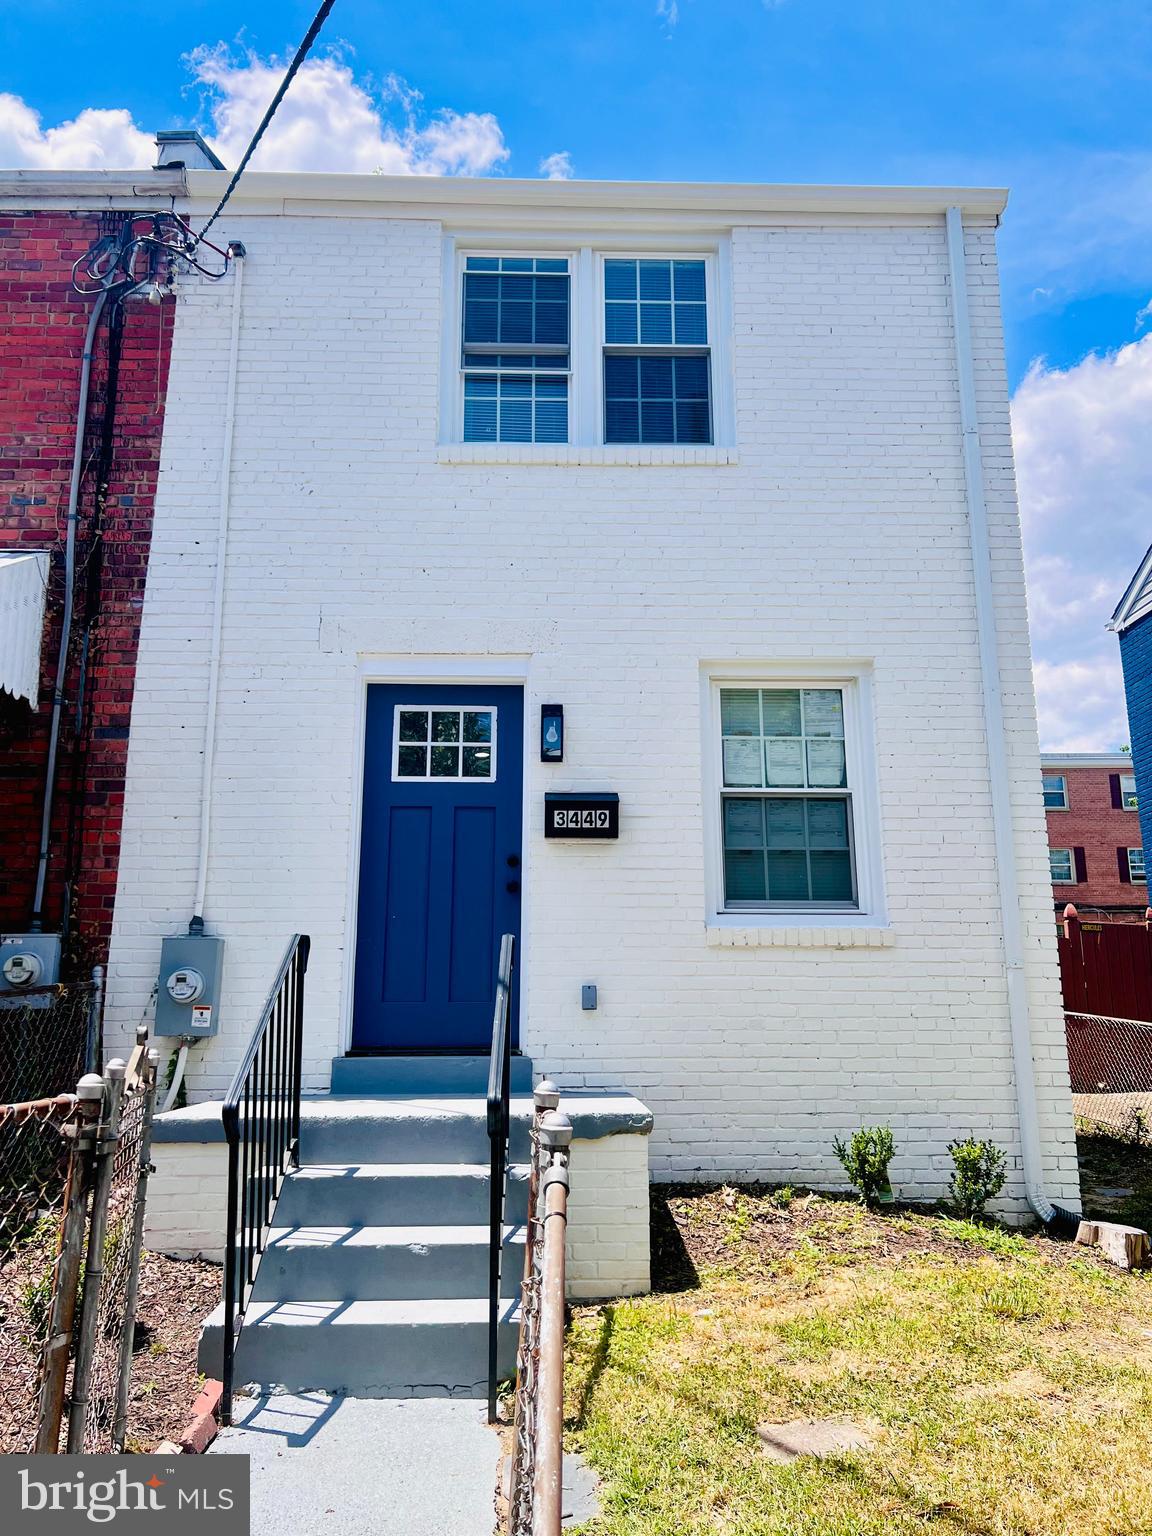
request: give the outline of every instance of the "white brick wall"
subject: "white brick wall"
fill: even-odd
[[[148,1250],[185,1258],[203,1258],[222,1263],[227,1201],[227,1147],[221,1140],[210,1143],[154,1142],[152,1149],[153,1172],[149,1179],[145,1212],[144,1245]]]
[[[531,835],[525,847],[522,1046],[563,1085],[624,1085],[654,1109],[653,1168],[661,1177],[755,1177],[836,1185],[831,1137],[865,1122],[890,1121],[897,1137],[896,1182],[914,1198],[942,1193],[952,1135],[991,1135],[1012,1154],[1014,1208],[1022,1206],[942,219],[782,224],[731,233],[737,454],[716,465],[453,463],[437,451],[441,226],[429,219],[234,216],[225,233],[248,243],[207,921],[228,939],[221,1038],[195,1054],[188,1079],[197,1097],[224,1089],[290,932],[310,932],[307,1081],[321,1088],[341,1043],[348,871],[361,794],[355,760],[362,655],[527,656],[529,718],[544,698],[564,701],[569,743],[562,767],[525,764]],[[888,935],[845,948],[710,942],[704,919],[699,668],[702,660],[864,659],[872,664]],[[155,977],[159,935],[185,926],[191,905],[231,285],[182,281],[135,704],[110,988],[112,1036],[129,1038]],[[968,262],[1041,1110],[1051,1196],[1074,1202],[1076,1191],[991,224],[968,229]],[[617,844],[545,844],[541,832],[544,788],[618,788],[623,832]],[[580,984],[599,983],[599,1011],[580,1011]]]

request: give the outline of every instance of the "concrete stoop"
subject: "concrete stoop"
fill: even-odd
[[[485,1114],[486,1058],[343,1058],[334,1063],[332,1096],[311,1102],[301,1125],[300,1167],[285,1178],[237,1347],[235,1380],[298,1392],[315,1390],[371,1396],[484,1395],[487,1370],[489,1151]],[[532,1110],[530,1061],[515,1059],[499,1372],[509,1377],[514,1367],[527,1195],[528,1136]],[[218,1307],[204,1324],[198,1357],[201,1371],[218,1376],[222,1357],[222,1307]]]

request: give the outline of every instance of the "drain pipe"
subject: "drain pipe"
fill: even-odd
[[[241,242],[233,242],[228,249],[233,261],[233,286],[229,353],[219,487],[215,577],[200,798],[200,822],[196,885],[189,934],[202,934],[204,930],[204,909],[208,869],[218,698],[221,661],[227,551],[230,519],[230,494],[235,418],[243,279],[246,251]],[[182,1059],[187,1053],[187,1043],[181,1045]]]
[[[1042,1149],[1029,1015],[1002,692],[981,445],[979,433],[969,311],[962,210],[954,205],[946,210],[946,232],[968,516],[974,583],[976,620],[990,780],[1006,985],[1024,1179],[1028,1204],[1046,1226],[1063,1225],[1078,1218],[1053,1204],[1045,1193]]]
[[[34,895],[29,927],[32,932],[41,932],[50,846],[57,763],[66,677],[73,619],[78,507],[83,467],[83,448],[87,421],[92,361],[97,330],[109,296],[108,290],[102,290],[97,296],[87,323],[82,358],[74,446],[67,507],[65,549],[64,601],[59,653],[57,663],[45,774],[45,783]]]

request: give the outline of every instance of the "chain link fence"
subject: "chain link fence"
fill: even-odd
[[[1140,1146],[1152,1146],[1152,1023],[1085,1013],[1066,1013],[1066,1033],[1074,1110],[1079,1129],[1089,1134],[1105,1135]]]
[[[104,973],[98,967],[89,981],[54,986],[0,997],[0,1103],[28,1102],[73,1091],[79,1075],[96,1067]]]
[[[142,1032],[130,1063],[110,1062],[103,1074],[82,1076],[74,1092],[34,1101],[0,1103],[0,1452],[112,1451],[122,1448],[127,1405],[146,1182],[158,1060]],[[84,1016],[83,1052],[91,1050],[91,1014]]]
[[[30,1452],[36,1444],[43,1357],[48,1340],[70,1156],[66,1130],[75,1123],[76,1096],[69,1094],[34,1102],[0,1105],[0,1453]]]
[[[538,1104],[534,1112],[531,1133],[530,1170],[523,1279],[520,1296],[520,1312],[508,1495],[507,1536],[531,1536],[537,1431],[540,1304],[543,1252],[543,1223],[539,1218],[541,1176],[546,1161],[539,1134],[541,1110]]]

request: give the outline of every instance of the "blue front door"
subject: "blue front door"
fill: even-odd
[[[523,693],[518,687],[373,685],[368,692],[353,1031],[353,1049],[485,1051],[489,1048],[500,936],[509,931],[519,938],[523,759]]]

